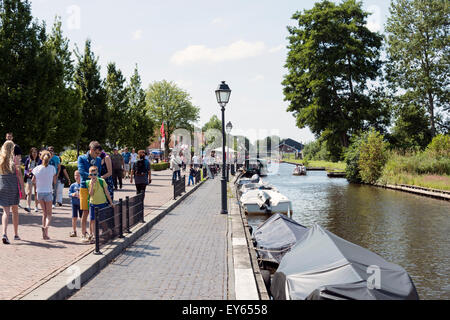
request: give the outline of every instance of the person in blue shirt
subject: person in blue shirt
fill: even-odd
[[[131,153],[129,152],[127,147],[126,146],[123,153],[122,151],[122,157],[123,155],[124,162],[125,178],[129,178],[130,176],[130,165]]]
[[[81,180],[81,176],[78,170],[77,169],[74,173],[74,177],[76,182],[72,184],[71,185],[69,189],[69,196],[71,200],[72,210],[72,226],[73,230],[70,234],[70,237],[76,237],[77,235],[76,228],[77,230],[77,220],[78,218],[82,219],[82,214],[83,212],[80,207],[80,196]]]
[[[89,145],[89,151],[87,154],[79,156],[78,161],[78,170],[81,178],[80,180],[81,186],[80,191],[80,209],[83,211],[81,223],[82,234],[81,239],[82,242],[89,243],[93,235],[88,236],[86,231],[87,219],[89,213],[88,196],[89,198],[88,190],[85,182],[90,179],[89,176],[89,170],[91,166],[96,166],[99,173],[101,169],[101,160],[100,155],[102,151],[102,146],[96,141],[92,141]]]
[[[54,148],[53,146],[49,146],[47,149],[50,153],[51,154],[51,158],[49,164],[50,165],[54,166],[57,173],[56,176],[59,177],[61,168],[61,163],[60,159],[54,152]],[[57,196],[57,184],[54,184],[53,187],[53,200],[52,205],[53,203],[53,208],[55,208]]]
[[[147,185],[151,183],[151,166],[149,161],[145,157],[145,150],[138,150],[138,160],[133,165],[130,178],[130,183],[133,183],[133,177],[135,182],[137,194],[143,193],[145,199],[145,192]]]

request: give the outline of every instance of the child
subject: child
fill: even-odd
[[[36,184],[37,193],[37,197],[39,201],[43,211],[42,224],[42,234],[44,240],[49,240],[48,231],[52,216],[52,202],[53,198],[52,193],[52,187],[56,182],[56,175],[57,173],[55,167],[48,164],[50,163],[51,155],[47,150],[42,153],[42,164],[38,166],[32,170],[33,175],[32,182]]]
[[[188,186],[190,186],[192,180],[192,184],[194,185],[195,184],[194,181],[194,177],[196,173],[196,170],[194,169],[192,164],[188,167],[190,167],[189,177]]]
[[[76,182],[71,185],[69,189],[69,197],[71,198],[72,212],[72,226],[73,230],[70,234],[70,237],[77,237],[77,233],[76,230],[77,226],[77,222],[78,216],[81,220],[83,212],[80,207],[80,201],[79,197],[81,185],[81,176],[78,170],[77,169],[74,173],[74,177]]]
[[[95,165],[89,168],[89,176],[91,180],[85,182],[86,186],[89,191],[89,200],[90,216],[90,220],[89,227],[91,236],[90,237],[90,243],[95,243],[94,235],[95,225],[95,209],[98,208],[99,210],[104,208],[108,206],[108,202],[112,207],[113,203],[108,190],[108,186],[105,180],[98,177],[98,169]]]

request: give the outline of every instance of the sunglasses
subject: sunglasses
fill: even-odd
[[[99,175],[96,173],[92,173],[88,175],[93,176],[95,177]]]

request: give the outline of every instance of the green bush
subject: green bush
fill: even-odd
[[[154,171],[161,171],[165,170],[169,168],[170,164],[166,162],[158,162],[160,163],[155,163],[151,164],[151,169]]]
[[[360,150],[362,144],[367,138],[368,133],[364,133],[360,135],[353,138],[349,147],[346,152],[345,157],[346,167],[345,172],[346,170],[346,177],[349,182],[354,183],[361,183],[362,181],[359,168]]]
[[[76,162],[77,160],[77,151],[75,150],[65,150],[61,156],[62,163],[65,164],[72,162]]]
[[[380,177],[382,173],[383,168],[387,160],[387,152],[388,144],[384,140],[384,136],[372,129],[367,136],[367,138],[362,141],[359,148],[359,154],[358,165],[360,177],[363,182],[372,184],[376,182]]]
[[[450,136],[448,135],[438,135],[433,138],[433,139],[429,145],[427,146],[426,153],[430,154],[430,155],[438,158],[443,157],[450,158]]]

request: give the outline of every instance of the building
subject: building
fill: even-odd
[[[281,155],[285,154],[295,154],[296,158],[301,156],[304,145],[292,139],[288,138],[281,141],[279,145],[274,148],[276,150],[277,148]]]

